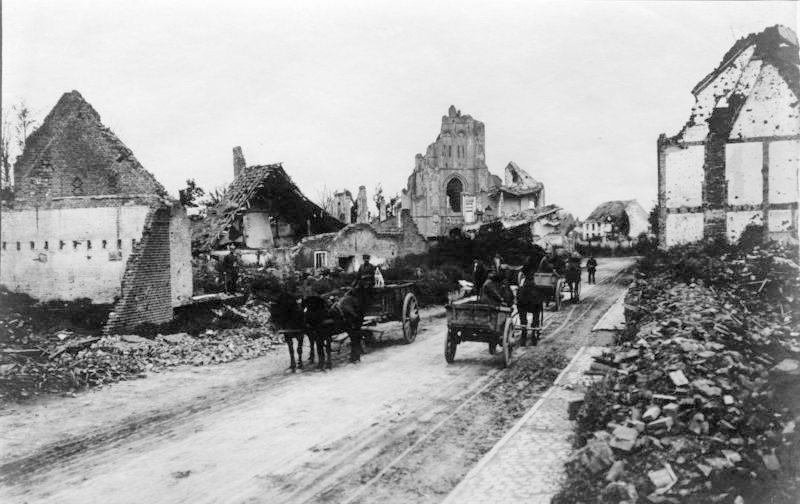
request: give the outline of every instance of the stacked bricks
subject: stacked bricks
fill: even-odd
[[[130,329],[144,323],[156,324],[169,322],[173,317],[171,293],[170,250],[170,210],[167,206],[151,209],[147,216],[141,241],[135,246],[128,259],[125,272],[122,279],[121,296],[108,320],[103,332],[109,334]]]

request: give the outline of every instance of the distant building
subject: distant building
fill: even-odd
[[[611,201],[605,202],[596,207],[586,220],[580,224],[580,236],[582,240],[587,241],[609,239],[618,239],[637,238],[640,234],[649,232],[648,214],[635,199],[625,201]]]
[[[346,272],[356,271],[362,263],[362,254],[370,254],[372,264],[390,264],[400,257],[410,254],[421,254],[427,252],[428,246],[424,238],[419,232],[412,219],[406,214],[401,227],[378,229],[371,225],[362,223],[351,224],[337,232],[321,234],[305,238],[291,252],[295,268],[300,269],[312,269],[317,272],[323,269],[340,268]]]
[[[64,94],[39,127],[27,138],[23,152],[14,165],[15,199],[2,207],[0,231],[2,241],[0,283],[9,290],[25,293],[41,301],[87,298],[96,304],[108,304],[111,308],[106,330],[113,332],[125,330],[143,323],[163,323],[172,319],[173,308],[189,301],[192,295],[192,278],[189,223],[182,205],[170,198],[154,176],[145,170],[132,153],[101,121],[99,115],[76,90]]]
[[[485,161],[485,135],[483,123],[461,113],[451,106],[447,115],[442,117],[441,129],[436,141],[428,146],[425,155],[417,154],[414,168],[402,196],[402,207],[409,210],[424,237],[445,236],[460,229],[463,225],[511,215],[526,210],[535,210],[544,206],[544,186],[511,161],[505,168],[505,181],[490,173]]]
[[[719,66],[699,82],[692,91],[696,101],[690,117],[680,133],[670,138],[662,133],[657,142],[658,159],[659,244],[663,247],[705,239],[736,240],[748,224],[762,225],[768,237],[796,241],[798,236],[798,169],[800,165],[800,62],[797,37],[793,31],[783,26],[774,26],[739,40],[724,56]]]

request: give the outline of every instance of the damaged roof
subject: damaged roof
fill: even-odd
[[[617,200],[613,201],[609,201],[599,204],[586,219],[588,221],[602,221],[608,218],[615,220],[620,218],[625,214],[627,206],[634,200]]]
[[[340,230],[344,225],[306,197],[291,179],[280,164],[250,166],[243,170],[227,188],[221,201],[216,205],[208,209],[206,217],[193,228],[193,242],[197,248],[204,251],[214,249],[224,233],[228,231],[238,215],[247,210],[255,197],[261,195],[273,206],[273,212],[305,230],[307,222],[310,222],[312,235]]]
[[[35,199],[70,196],[153,194],[167,198],[166,191],[150,172],[144,169],[128,147],[109,129],[103,125],[99,114],[76,90],[63,95],[41,124],[26,140],[24,149],[14,166],[17,199]]]
[[[759,33],[752,33],[745,37],[741,38],[727,51],[719,65],[705,77],[692,89],[692,93],[696,95],[712,82],[724,71],[733,64],[737,58],[750,47],[756,46],[751,58],[764,60],[777,68],[795,95],[800,96],[800,72],[797,67],[800,62],[800,55],[798,55],[798,40],[796,34],[790,28],[780,25],[774,25]]]
[[[505,167],[504,180],[501,181],[499,177],[492,175],[492,181],[494,184],[490,189],[490,193],[495,194],[499,192],[519,196],[538,193],[542,191],[544,187],[542,183],[536,180],[532,177],[524,170],[519,167],[515,162],[512,161]]]

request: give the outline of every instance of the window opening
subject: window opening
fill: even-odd
[[[457,178],[453,178],[447,183],[446,192],[450,208],[453,212],[460,212],[462,204],[461,202],[462,198],[463,186],[462,182]]]

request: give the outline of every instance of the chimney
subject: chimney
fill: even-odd
[[[246,162],[244,157],[240,146],[233,147],[233,161],[234,175],[234,179],[244,172],[246,167]]]

